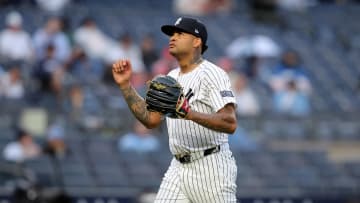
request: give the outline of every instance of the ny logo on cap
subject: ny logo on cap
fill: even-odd
[[[175,25],[181,24],[180,23],[182,20],[182,18],[178,18],[175,23]]]
[[[198,29],[195,29],[195,33],[199,34],[199,33]]]

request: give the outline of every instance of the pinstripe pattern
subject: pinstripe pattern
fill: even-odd
[[[237,169],[234,158],[232,156],[231,151],[227,149],[226,145],[224,145],[224,149],[219,152],[205,157],[188,164],[182,164],[173,159],[170,166],[163,179],[157,195],[155,203],[176,203],[181,202],[204,203],[236,203],[236,183]]]
[[[236,202],[236,178],[237,170],[235,161],[228,146],[228,134],[214,131],[189,120],[166,118],[168,130],[170,150],[174,155],[179,153],[194,152],[211,148],[217,145],[221,145],[221,151],[187,164],[182,164],[174,159],[164,177],[157,195],[156,203],[168,202],[219,203]],[[179,81],[186,93],[190,88],[194,91],[194,95],[189,102],[192,109],[198,112],[211,114],[216,112],[222,108],[228,103],[236,103],[234,97],[221,96],[220,91],[231,91],[231,86],[229,78],[225,72],[220,68],[206,60],[204,60],[197,68],[190,72],[185,74],[179,74],[181,69],[177,68],[168,74]]]
[[[180,168],[180,165],[176,163],[176,160],[172,160],[172,162],[169,168],[165,174],[163,179],[155,201],[157,203],[190,203],[190,201],[185,195],[182,191],[180,177],[178,173]]]
[[[196,69],[189,73],[183,75],[179,75],[180,68],[170,71],[169,75],[175,78],[183,87],[185,93],[191,88],[195,95],[191,98],[190,103],[192,109],[198,112],[209,113],[214,113],[223,107],[228,103],[236,103],[234,97],[221,97],[220,91],[227,90],[231,91],[231,84],[228,76],[222,69],[211,63],[205,60]],[[228,142],[228,134],[217,132],[204,127],[194,122],[187,120],[167,118],[167,122],[169,137],[170,149],[173,154],[203,150],[210,148],[216,145],[220,145]]]

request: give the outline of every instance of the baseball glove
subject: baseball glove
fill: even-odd
[[[189,91],[185,96],[183,93],[183,89],[179,83],[173,78],[169,76],[159,75],[154,78],[149,82],[145,100],[147,105],[147,109],[150,111],[154,111],[159,112],[169,117],[174,118],[185,118],[190,109],[188,100],[193,96],[191,89]]]

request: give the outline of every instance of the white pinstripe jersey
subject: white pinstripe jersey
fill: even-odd
[[[189,102],[192,110],[203,113],[215,113],[229,103],[236,103],[229,78],[226,72],[214,64],[204,59],[195,69],[188,73],[184,74],[180,74],[180,67],[170,71],[168,75],[176,79],[183,87],[186,94],[190,87],[193,91],[194,95]],[[215,131],[202,126],[192,121],[181,119],[174,119],[166,117],[169,137],[169,143],[172,154],[176,154],[188,152],[193,152],[210,148],[220,144],[228,143],[228,134]]]

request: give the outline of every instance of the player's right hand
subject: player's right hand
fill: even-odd
[[[132,68],[131,64],[129,60],[118,60],[120,61],[116,61],[112,66],[112,74],[115,81],[120,87],[125,87],[130,84],[130,80],[132,72]]]

